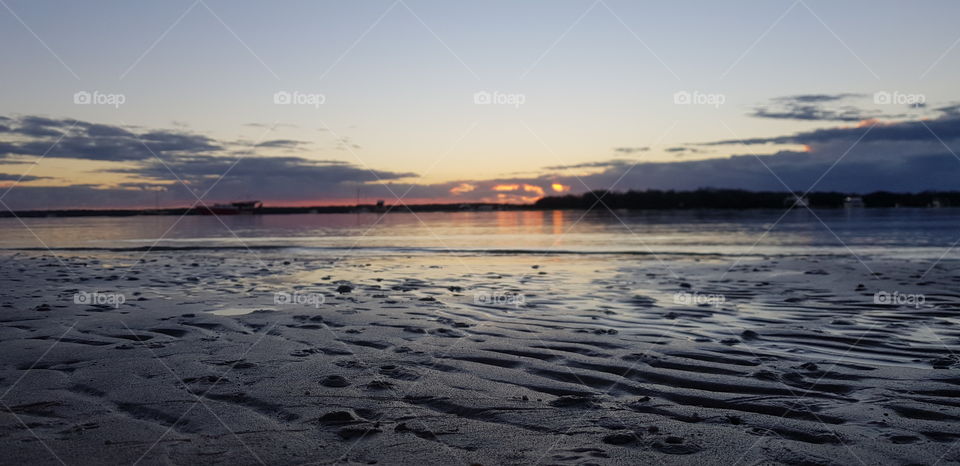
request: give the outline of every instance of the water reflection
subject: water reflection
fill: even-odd
[[[284,246],[318,248],[453,250],[478,250],[491,249],[601,252],[605,251],[666,252],[742,254],[748,251],[756,253],[839,253],[876,254],[937,257],[955,241],[960,227],[960,209],[861,209],[855,212],[840,209],[811,212],[796,209],[786,214],[778,210],[728,211],[683,211],[611,212],[553,211],[513,211],[430,213],[297,214],[293,215],[214,216],[165,216],[58,218],[26,218],[23,225],[16,219],[0,219],[0,248],[82,247],[95,248],[163,247],[261,246]]]

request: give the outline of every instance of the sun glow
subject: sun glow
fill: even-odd
[[[450,189],[449,192],[454,195],[457,195],[474,191],[476,188],[476,186],[468,183],[462,183]]]

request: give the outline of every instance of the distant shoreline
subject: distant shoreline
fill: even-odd
[[[555,196],[544,197],[532,204],[462,203],[403,204],[382,206],[373,204],[298,207],[290,206],[265,206],[244,215],[377,213],[521,211],[609,209],[626,210],[677,210],[756,209],[795,208],[923,208],[960,207],[960,191],[907,193],[877,192],[862,195],[833,192],[814,192],[801,196],[786,192],[762,192],[735,190],[702,189],[693,191],[662,191],[658,190],[615,192],[595,191],[577,195]],[[156,209],[62,209],[7,211],[0,212],[0,218],[77,217],[107,217],[183,215],[210,215],[203,206]]]

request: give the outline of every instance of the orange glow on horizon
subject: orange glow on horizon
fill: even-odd
[[[495,185],[489,189],[498,192],[496,197],[499,202],[519,201],[525,203],[533,203],[545,196],[545,189],[539,186],[525,183],[523,184],[505,184]],[[526,195],[523,193],[532,193],[535,195]]]
[[[558,183],[553,183],[551,186],[554,192],[562,193],[571,190],[570,186],[565,185]]]
[[[527,184],[523,184],[523,190],[526,192],[532,192],[536,193],[540,197],[544,196],[545,192],[544,189],[539,186]]]
[[[449,192],[454,195],[457,195],[474,191],[476,188],[476,186],[468,183],[462,183],[450,189]]]

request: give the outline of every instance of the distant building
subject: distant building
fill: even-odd
[[[861,208],[865,207],[864,201],[861,197],[857,196],[847,196],[844,201],[844,208]]]

